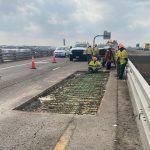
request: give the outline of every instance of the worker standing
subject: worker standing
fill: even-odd
[[[117,77],[119,77],[119,69],[120,65],[119,56],[120,53],[119,46],[118,46],[115,52],[115,60],[117,72]]]
[[[105,55],[106,69],[108,70],[112,69],[111,68],[112,54],[111,48],[108,48],[106,52],[105,51]]]
[[[101,62],[96,58],[98,57],[93,56],[91,61],[89,63],[88,72],[90,73],[94,73],[98,72],[99,69],[101,69]]]
[[[99,48],[98,50],[97,44],[95,44],[93,50],[93,56],[97,57],[99,60]]]
[[[119,63],[119,67],[120,65],[119,70],[119,79],[122,80],[123,78],[124,71],[127,63],[128,61],[127,51],[126,50],[123,44],[121,42],[119,45],[119,52],[120,50],[118,59]]]
[[[88,63],[91,61],[92,57],[92,49],[90,44],[86,51],[86,54]]]

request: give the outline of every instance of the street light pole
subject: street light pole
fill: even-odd
[[[96,35],[93,40],[93,49],[95,44],[95,39],[100,36],[105,36],[103,35]]]
[[[104,38],[105,39],[110,39],[111,37],[111,32],[104,31],[104,34],[102,35],[96,35],[93,40],[93,49],[95,44],[95,39],[100,36]]]

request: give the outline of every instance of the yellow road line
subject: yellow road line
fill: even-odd
[[[73,133],[76,126],[74,122],[71,122],[68,127],[64,133],[60,138],[58,142],[53,150],[65,150],[65,149],[67,146]]]

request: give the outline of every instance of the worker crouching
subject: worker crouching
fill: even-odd
[[[88,73],[97,73],[99,69],[100,71],[101,68],[101,62],[96,58],[98,57],[93,56],[91,61],[89,62]]]

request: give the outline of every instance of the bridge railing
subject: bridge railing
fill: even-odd
[[[0,48],[0,63],[3,62],[2,54],[2,50]]]
[[[135,117],[136,115],[136,120],[140,133],[140,135],[142,143],[144,150],[150,150],[150,87],[148,84],[139,72],[135,67],[131,61],[128,62],[127,73],[127,81],[129,89],[129,91],[133,106]]]
[[[40,50],[36,50],[24,51],[8,51],[10,52],[0,50],[0,63],[11,61],[15,61],[29,59],[33,56],[36,58],[41,57],[52,56],[53,52],[53,50],[49,50],[45,51],[44,49],[44,51]]]

